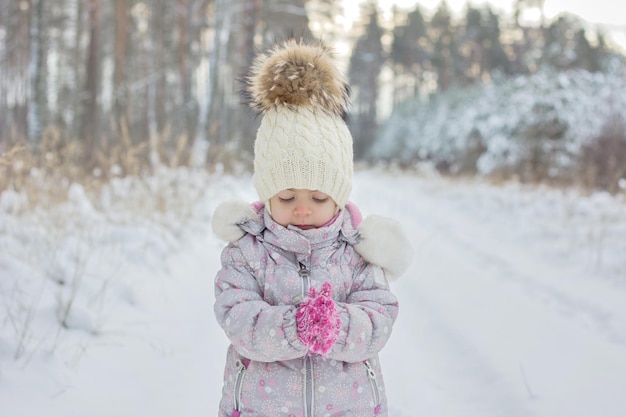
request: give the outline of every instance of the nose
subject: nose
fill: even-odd
[[[312,212],[311,211],[308,205],[304,204],[299,204],[295,207],[294,211],[294,215],[297,217],[303,217],[308,215]]]

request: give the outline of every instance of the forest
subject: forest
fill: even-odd
[[[160,166],[200,166],[215,170],[245,169],[250,164],[253,140],[258,120],[240,100],[241,81],[255,53],[291,36],[336,45],[353,93],[349,125],[355,139],[355,156],[360,160],[403,160],[404,165],[433,156],[420,150],[407,155],[401,141],[396,141],[396,153],[373,152],[383,139],[390,141],[387,122],[412,103],[428,105],[453,92],[526,77],[546,71],[560,73],[609,74],[623,81],[626,67],[624,54],[605,33],[566,13],[550,21],[542,17],[533,23],[522,18],[528,9],[542,10],[543,0],[518,0],[513,15],[502,15],[489,5],[479,7],[468,4],[462,14],[454,15],[444,1],[432,13],[419,5],[407,10],[394,8],[391,14],[383,14],[375,2],[363,2],[359,19],[347,30],[340,0],[116,0],[108,2],[100,0],[23,0],[2,3],[0,18],[0,190],[25,188],[34,171],[53,181],[63,195],[71,178],[106,180],[112,177],[148,173]],[[612,116],[619,127],[609,135],[611,154],[626,148],[623,108],[619,107]],[[626,176],[626,160],[613,162],[609,189]],[[438,168],[451,173],[449,158],[438,158]],[[588,158],[600,158],[599,165],[605,166],[605,155],[592,152]]]

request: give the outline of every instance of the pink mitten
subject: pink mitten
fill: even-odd
[[[331,297],[331,287],[330,283],[324,282],[319,293],[316,292],[315,288],[311,287],[307,298],[302,302],[298,308],[296,317],[298,329],[298,336],[302,343],[306,345],[311,353],[323,355],[327,354],[335,342],[338,336],[341,323],[339,314]]]

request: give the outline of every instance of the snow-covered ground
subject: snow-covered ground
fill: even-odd
[[[409,272],[392,285],[402,304],[399,318],[382,358],[392,417],[426,416],[449,417],[624,417],[626,409],[626,201],[601,193],[585,196],[578,193],[517,185],[494,186],[476,181],[450,181],[439,178],[369,170],[356,173],[352,198],[365,214],[381,214],[401,220],[414,242],[415,256]],[[218,202],[237,196],[250,201],[256,197],[248,177],[210,176],[180,171],[164,173],[152,181],[119,180],[91,204],[80,187],[73,187],[70,202],[53,210],[19,214],[23,197],[8,193],[0,194],[0,417],[136,417],[213,416],[216,412],[227,340],[212,318],[213,282],[223,244],[210,233],[210,216]]]

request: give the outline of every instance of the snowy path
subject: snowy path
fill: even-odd
[[[454,184],[440,180],[427,181],[404,176],[366,172],[357,174],[352,198],[366,215],[375,213],[393,217],[403,223],[415,243],[415,258],[408,273],[392,285],[401,302],[400,315],[390,341],[381,354],[392,417],[624,417],[626,407],[626,268],[612,274],[597,266],[598,251],[608,263],[611,247],[624,248],[624,238],[601,230],[594,235],[601,244],[588,247],[563,231],[573,224],[582,231],[578,216],[563,217],[549,200],[535,207],[536,193],[510,195],[485,186]],[[220,394],[223,363],[227,341],[212,317],[212,284],[223,244],[202,227],[179,247],[180,252],[161,262],[128,265],[109,289],[107,313],[97,337],[68,332],[51,354],[36,352],[28,362],[0,363],[0,417],[138,417],[213,417]],[[239,189],[239,197],[253,199],[253,190],[230,181],[205,202],[208,213],[219,200],[234,197],[223,190]],[[622,210],[619,226],[626,225]],[[566,256],[575,249],[576,257]]]
[[[626,414],[626,335],[625,292],[586,274],[581,270],[537,253],[528,242],[514,240],[513,225],[497,224],[477,207],[450,198],[450,190],[416,189],[405,178],[399,178],[398,188],[408,190],[401,196],[390,187],[385,194],[371,197],[387,201],[389,211],[407,226],[410,234],[416,237],[416,257],[409,274],[394,285],[401,301],[401,313],[390,344],[383,354],[390,400],[406,415],[469,416],[622,416]],[[508,218],[512,223],[520,219]]]

